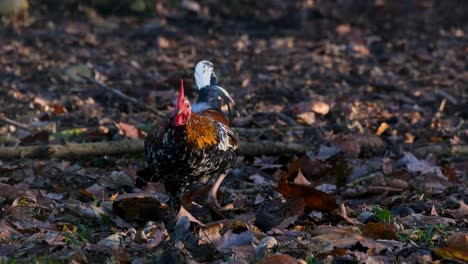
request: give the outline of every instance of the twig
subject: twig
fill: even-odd
[[[162,112],[141,102],[135,98],[127,95],[120,91],[116,89],[110,87],[98,80],[94,78],[92,78],[88,76],[80,75],[83,78],[99,86],[116,95],[120,98],[137,106],[150,112],[160,116],[164,116],[166,115]]]
[[[267,134],[273,134],[271,133],[282,135],[288,132],[301,132],[303,133],[307,131],[311,131],[318,128],[310,127],[288,127],[266,128],[251,128],[233,127],[232,130],[237,134],[242,137],[256,137]],[[63,135],[71,131],[75,132],[78,131],[81,133],[85,133],[88,131],[97,131],[102,129],[115,130],[115,126],[101,126],[97,127],[81,127],[69,129],[58,131],[53,134],[56,136],[67,137]],[[152,128],[148,126],[146,129],[141,129],[148,133],[147,129]]]
[[[128,140],[130,141],[107,142],[85,143],[70,143],[63,145],[17,146],[19,147],[0,147],[0,158],[6,158],[10,159],[21,158],[59,158],[78,157],[89,156],[112,155],[130,153],[143,153],[144,145],[142,140]],[[302,154],[311,149],[313,147],[301,144],[286,143],[265,141],[256,143],[248,142],[241,142],[240,154],[249,156],[262,155],[272,155],[285,154],[289,155],[296,154]]]
[[[24,130],[32,132],[35,131],[34,128],[29,127],[26,125],[13,120],[6,117],[5,117],[3,113],[0,113],[0,121],[4,122],[4,123],[18,127]]]
[[[279,112],[276,112],[276,114],[281,120],[285,122],[291,126],[296,127],[300,125],[292,118],[283,113]]]

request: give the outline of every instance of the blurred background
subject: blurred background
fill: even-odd
[[[22,123],[51,127],[55,131],[76,127],[105,125],[119,120],[146,128],[157,118],[87,82],[79,76],[93,76],[150,106],[166,111],[173,99],[179,78],[184,77],[192,99],[196,94],[192,77],[194,64],[201,59],[213,60],[222,86],[232,93],[238,104],[239,117],[234,125],[242,127],[265,127],[295,125],[320,125],[332,133],[347,132],[374,133],[384,120],[397,129],[390,133],[404,142],[416,127],[437,129],[455,126],[465,117],[466,84],[468,80],[467,49],[468,4],[464,1],[436,1],[422,0],[400,1],[371,0],[301,1],[258,1],[168,0],[164,1],[142,0],[91,0],[87,1],[69,0],[0,0],[2,23],[0,34],[0,113]],[[443,98],[450,102],[444,108],[452,116],[439,122],[432,120]],[[310,104],[325,103],[326,109],[315,113]],[[4,134],[13,133],[6,125],[0,131]]]

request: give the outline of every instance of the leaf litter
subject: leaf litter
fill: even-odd
[[[190,99],[196,95],[192,78],[193,65],[200,59],[213,59],[222,84],[236,100],[239,115],[233,123],[249,133],[238,135],[244,140],[302,143],[312,148],[302,157],[283,153],[274,156],[242,157],[219,191],[222,204],[232,203],[234,209],[219,215],[211,214],[202,200],[193,201],[186,209],[176,207],[159,182],[139,187],[137,170],[144,169],[143,155],[106,156],[64,160],[40,159],[0,160],[0,262],[48,262],[58,260],[79,263],[97,263],[109,261],[132,262],[272,263],[397,262],[416,263],[466,261],[467,214],[466,95],[466,18],[444,10],[468,10],[467,6],[427,1],[412,1],[406,5],[378,1],[371,3],[312,1],[299,5],[274,1],[262,3],[213,3],[209,1],[183,1],[179,6],[163,1],[143,7],[142,16],[131,16],[142,10],[126,3],[111,9],[105,3],[91,7],[77,0],[54,4],[32,0],[11,2],[30,2],[27,19],[0,8],[6,30],[0,32],[4,44],[0,48],[0,146],[23,146],[137,139],[144,138],[159,117],[85,81],[83,76],[95,78],[120,91],[164,112],[170,111],[176,85],[181,77],[186,80]],[[270,24],[285,26],[272,31]],[[424,18],[421,8],[431,15]]]

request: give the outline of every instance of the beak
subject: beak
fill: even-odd
[[[182,109],[178,109],[178,111],[177,115],[179,115],[183,112]]]

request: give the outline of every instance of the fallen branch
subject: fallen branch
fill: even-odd
[[[0,121],[7,124],[12,125],[16,127],[18,127],[24,130],[33,132],[36,130],[33,128],[29,127],[26,125],[18,122],[14,120],[8,118],[2,113],[0,113]]]
[[[62,145],[16,146],[18,147],[0,147],[0,159],[33,158],[40,158],[44,159],[51,158],[62,158],[91,156],[114,155],[130,153],[143,153],[144,145],[142,140],[129,140],[125,141],[102,142],[90,143],[70,143]],[[258,142],[241,142],[239,154],[248,156],[288,154],[286,155],[298,155],[306,153],[306,151],[313,150],[313,146],[303,144],[266,141]],[[442,146],[436,144],[431,146],[426,146],[415,149],[415,153],[422,154],[429,152],[439,155],[468,156],[468,145]]]
[[[19,158],[59,158],[78,157],[89,156],[112,155],[131,153],[143,153],[144,145],[142,140],[130,140],[126,141],[105,142],[87,143],[70,143],[63,145],[50,145],[28,146],[6,147],[0,147],[0,158],[12,159]],[[241,142],[240,154],[249,156],[262,155],[295,154],[302,154],[313,147],[300,144],[264,141],[255,143],[249,142]]]
[[[245,137],[259,137],[259,136],[272,134],[283,135],[288,132],[292,132],[303,133],[307,131],[312,131],[317,128],[311,127],[289,127],[267,128],[251,128],[233,127],[232,129],[238,136]],[[76,136],[76,134],[99,131],[104,130],[117,130],[118,128],[114,126],[110,126],[87,127],[83,127],[67,129],[55,132],[53,135],[57,137],[66,138],[72,137],[70,135]],[[148,130],[142,129],[144,132],[149,132],[149,126]]]

